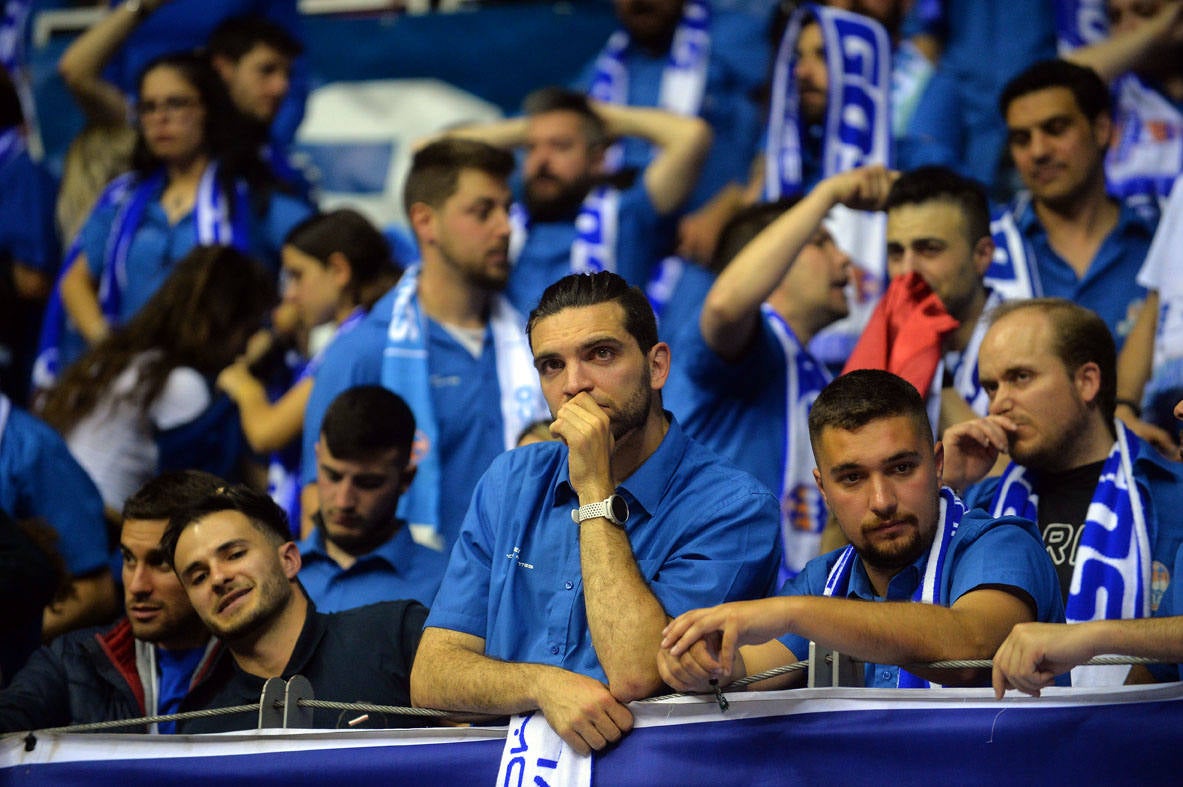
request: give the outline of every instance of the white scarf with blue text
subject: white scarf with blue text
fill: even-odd
[[[978,319],[973,332],[967,345],[950,367],[955,389],[978,416],[984,416],[988,414],[989,398],[979,382],[978,363],[981,344],[989,326],[988,314],[1004,302],[1000,293],[994,290],[990,290],[982,312]]]
[[[984,283],[1005,300],[1028,299],[1042,296],[1042,286],[1033,249],[1024,237],[1015,219],[1030,205],[1030,192],[1021,192],[1011,207],[1002,211],[991,221],[990,230],[995,247],[992,261],[984,277]]]
[[[400,516],[408,521],[419,541],[441,550],[450,547],[439,535],[439,502],[442,491],[441,461],[438,450],[439,425],[432,402],[427,344],[427,316],[419,305],[418,288],[420,266],[407,268],[396,288],[381,373],[382,384],[403,397],[414,414],[417,424],[415,455],[417,479],[400,501]],[[527,425],[547,415],[522,319],[503,296],[493,297],[489,321],[496,361],[503,430],[503,444],[506,451],[514,447],[518,436]]]
[[[823,35],[829,79],[821,168],[822,178],[868,164],[891,164],[891,44],[886,31],[875,21],[854,13],[806,3],[795,11],[782,38],[775,61],[765,161],[765,200],[772,201],[801,193],[804,180],[801,147],[802,134],[798,93],[794,75],[795,46],[804,22],[811,18],[816,19]]]
[[[948,600],[944,598],[945,578],[944,573],[948,564],[950,547],[959,525],[967,509],[964,504],[949,487],[940,487],[940,507],[934,539],[929,551],[922,580],[911,598],[913,602],[942,605]],[[822,595],[843,598],[847,596],[851,575],[858,556],[853,546],[847,546],[836,562],[827,578]],[[908,672],[901,667],[897,679],[897,688],[926,688],[940,686]]]
[[[1174,180],[1183,170],[1183,114],[1178,106],[1161,93],[1145,83],[1135,73],[1126,73],[1112,84],[1115,133],[1106,155],[1105,168],[1108,193],[1115,197],[1122,198],[1139,194],[1149,194],[1165,200],[1169,194]]]
[[[1142,499],[1133,472],[1133,464],[1145,445],[1116,419],[1117,438],[1103,466],[1080,536],[1065,614],[1068,623],[1105,619],[1147,617],[1150,613],[1151,562],[1149,536]],[[1038,522],[1038,495],[1034,492],[1025,468],[1013,462],[1004,471],[992,501],[991,514],[997,516],[1014,515]],[[1103,685],[1114,681],[1101,678],[1095,668],[1073,669],[1073,685]]]
[[[576,237],[570,250],[571,273],[594,273],[602,271],[616,272],[616,247],[619,228],[619,213],[620,191],[607,186],[599,186],[591,189],[581,206],[575,221]],[[520,203],[513,203],[510,212],[511,234],[509,248],[510,259],[516,264],[528,238],[530,219],[525,206]]]
[[[831,378],[826,369],[809,354],[780,315],[768,303],[761,306],[763,318],[780,344],[785,357],[786,369],[785,433],[783,437],[783,478],[779,497],[782,540],[784,553],[779,580],[780,584],[799,573],[808,561],[819,554],[822,533],[827,517],[827,510],[812,475],[814,463],[808,431],[808,413],[814,401]]]

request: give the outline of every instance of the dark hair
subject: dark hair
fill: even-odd
[[[152,520],[169,519],[178,512],[198,502],[227,484],[224,480],[210,473],[198,470],[183,470],[163,474],[146,483],[124,502],[122,516],[123,520]]]
[[[0,67],[0,130],[5,130],[19,126],[24,123],[25,118],[16,87],[6,69]]]
[[[275,50],[287,58],[293,59],[302,53],[303,47],[295,37],[281,26],[262,16],[248,14],[228,18],[218,24],[210,34],[206,46],[209,56],[220,56],[236,62],[253,49],[256,45],[263,44]]]
[[[722,229],[711,262],[710,269],[716,273],[722,272],[745,246],[781,215],[799,202],[799,197],[791,197],[772,202],[756,203],[745,207],[729,219]]]
[[[885,202],[885,210],[889,212],[897,207],[907,205],[920,205],[931,202],[947,202],[958,208],[964,220],[969,244],[972,248],[981,238],[990,236],[990,210],[986,190],[978,182],[960,175],[948,168],[939,166],[925,166],[903,173],[892,186]]]
[[[1077,105],[1085,116],[1091,121],[1103,114],[1111,114],[1111,100],[1109,91],[1103,80],[1093,69],[1059,59],[1050,59],[1034,64],[1010,80],[1003,89],[999,99],[999,110],[1004,119],[1013,100],[1035,92],[1058,87],[1067,88],[1073,95]]]
[[[530,117],[553,112],[570,112],[579,116],[587,144],[593,148],[606,146],[610,141],[607,127],[603,119],[592,107],[590,100],[586,94],[555,86],[551,86],[535,90],[526,97],[523,103],[524,113]]]
[[[354,303],[370,308],[377,299],[393,285],[401,271],[393,260],[390,245],[385,236],[367,219],[355,210],[344,208],[324,213],[312,214],[290,230],[283,242],[316,259],[323,266],[327,267],[329,256],[338,252],[348,260],[351,272],[349,288]]]
[[[544,292],[537,307],[529,314],[526,330],[528,338],[539,320],[556,314],[567,308],[585,307],[607,302],[617,302],[625,312],[624,327],[636,340],[642,352],[647,353],[658,341],[656,321],[653,310],[644,292],[637,287],[631,286],[619,275],[606,271],[594,273],[570,274],[550,285]]]
[[[1034,298],[1003,303],[989,314],[991,326],[1010,314],[1028,310],[1035,310],[1045,315],[1052,330],[1053,352],[1065,366],[1069,374],[1073,374],[1083,365],[1090,362],[1096,363],[1100,371],[1100,384],[1097,396],[1097,405],[1106,424],[1112,433],[1116,403],[1117,353],[1114,339],[1108,326],[1095,312],[1063,298]]]
[[[409,459],[416,426],[415,418],[410,408],[400,396],[380,385],[365,385],[347,389],[334,398],[322,419],[321,434],[329,451],[335,458],[349,461],[363,460],[381,452],[397,449],[398,455],[403,461]]]
[[[839,376],[825,387],[812,405],[808,418],[810,441],[816,456],[823,431],[828,427],[846,431],[854,431],[873,421],[899,416],[911,418],[920,432],[930,437],[933,433],[924,400],[913,385],[899,376],[886,371],[874,369],[859,369]]]
[[[42,416],[63,434],[95,407],[122,372],[147,353],[140,365],[138,381],[125,396],[145,409],[158,397],[170,373],[178,367],[190,367],[210,378],[235,359],[241,348],[231,341],[232,336],[244,339],[259,325],[275,301],[275,279],[260,264],[230,246],[198,246],[177,263],[161,287],[128,323],[94,346],[64,372],[58,385],[49,392]]]
[[[222,192],[232,209],[236,205],[234,182],[240,177],[261,193],[252,197],[266,196],[274,185],[276,179],[259,157],[260,131],[234,106],[226,87],[207,58],[196,52],[167,53],[153,59],[141,71],[137,85],[137,101],[142,92],[145,79],[153,71],[162,68],[174,70],[197,92],[204,111],[203,142],[208,155],[219,162],[218,181]],[[132,156],[132,167],[143,177],[160,168],[163,162],[149,150],[141,125],[137,125],[136,141]],[[258,212],[263,205],[254,205]]]
[[[175,565],[175,553],[179,537],[189,525],[212,514],[224,511],[235,511],[244,515],[256,529],[264,535],[270,543],[279,546],[291,540],[287,514],[267,495],[256,491],[245,485],[238,484],[221,487],[212,493],[173,514],[162,538],[161,545],[171,564]]]
[[[437,209],[455,193],[461,172],[468,169],[477,170],[504,182],[514,170],[514,158],[508,151],[475,140],[446,138],[434,142],[420,149],[414,154],[403,192],[404,208],[409,214],[411,206],[416,203],[423,203]]]

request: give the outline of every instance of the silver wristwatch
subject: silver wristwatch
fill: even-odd
[[[618,527],[624,527],[629,517],[629,509],[627,503],[623,497],[614,493],[604,500],[579,507],[571,512],[572,519],[577,524],[590,519],[602,517]]]

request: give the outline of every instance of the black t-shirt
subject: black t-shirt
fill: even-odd
[[[1047,551],[1058,573],[1063,597],[1067,600],[1074,570],[1076,553],[1087,514],[1105,459],[1060,473],[1031,473],[1033,490],[1038,496],[1038,526]]]

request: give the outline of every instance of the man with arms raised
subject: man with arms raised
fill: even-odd
[[[669,371],[669,347],[657,340],[656,322],[644,294],[613,273],[567,276],[549,287],[527,323],[535,362],[554,420],[550,429],[561,441],[528,446],[500,457],[480,481],[427,624],[412,679],[412,696],[417,706],[503,715],[540,709],[549,725],[579,753],[601,749],[631,729],[632,717],[625,703],[656,693],[662,685],[651,657],[669,615],[712,601],[760,597],[771,588],[779,555],[775,500],[757,482],[685,436],[677,422],[662,409],[661,391]]]
[[[919,665],[940,660],[989,658],[1016,622],[1062,620],[1063,613],[1053,570],[1030,523],[1016,518],[993,519],[978,511],[970,511],[941,481],[943,454],[940,442],[934,447],[923,400],[910,384],[886,371],[860,370],[841,376],[823,390],[809,414],[810,436],[817,465],[813,475],[830,511],[851,544],[813,560],[773,598],[717,606],[685,613],[667,627],[656,659],[664,681],[681,690],[705,690],[711,679],[723,684],[807,657],[810,640],[865,662],[867,687],[920,687],[931,681],[969,685],[985,679],[978,671],[906,670],[896,665]],[[754,685],[768,689],[803,681],[802,673],[794,673]]]
[[[9,687],[0,693],[0,731],[5,732],[172,713],[190,708],[186,698],[191,689],[206,679],[221,651],[192,608],[162,548],[161,539],[171,514],[211,494],[223,481],[199,470],[166,474],[148,483],[125,502],[120,540],[126,617],[106,630],[86,629],[64,635],[34,654]],[[175,722],[153,724],[153,731],[174,732]]]
[[[310,680],[316,699],[345,702],[360,701],[399,706],[408,705],[407,681],[426,610],[416,601],[385,602],[329,615],[318,613],[296,578],[301,564],[298,548],[290,539],[286,515],[269,497],[243,486],[225,487],[171,517],[163,545],[198,616],[225,644],[233,659],[224,659],[211,682],[194,693],[191,700],[202,708],[218,708],[258,702],[266,679],[301,675]],[[188,733],[226,731],[254,726],[254,718],[233,714],[183,721],[179,730]],[[316,709],[312,726],[334,728],[343,724],[341,711]],[[378,726],[413,726],[395,717],[375,720]]]
[[[302,561],[299,578],[308,595],[321,611],[332,612],[382,601],[412,599],[430,605],[446,566],[446,555],[415,543],[405,522],[395,515],[400,497],[410,486],[416,472],[410,463],[416,421],[408,406],[398,395],[382,387],[373,385],[350,388],[339,395],[326,412],[316,450],[320,509],[315,516],[316,530],[299,544]]]

